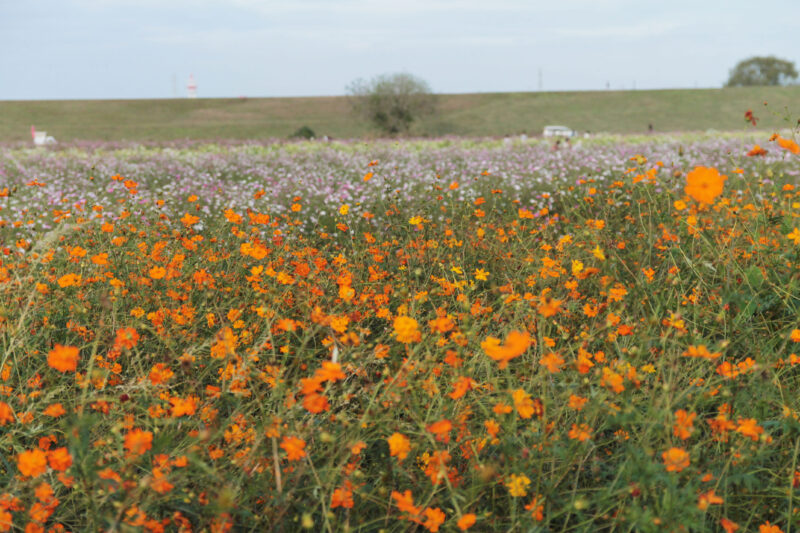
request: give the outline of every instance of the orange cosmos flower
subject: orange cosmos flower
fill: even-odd
[[[550,373],[560,373],[560,368],[565,362],[563,358],[559,355],[551,352],[547,354],[540,359],[540,365],[545,366]]]
[[[500,425],[494,419],[490,419],[483,422],[488,434],[494,439],[495,439],[497,435],[500,430]]]
[[[45,410],[44,408],[43,414],[56,418],[64,415],[66,412],[62,404],[60,403],[50,404]]]
[[[166,270],[165,268],[160,266],[152,267],[149,271],[149,276],[153,279],[160,279],[164,278],[166,274]]]
[[[54,348],[48,353],[47,362],[50,367],[63,373],[70,372],[74,372],[77,368],[77,364],[79,356],[79,351],[77,347],[71,346],[63,346],[57,343]]]
[[[159,493],[160,494],[164,494],[170,491],[174,488],[174,485],[168,482],[164,473],[160,469],[154,468],[152,472],[153,476],[150,482],[150,488]]]
[[[47,459],[50,466],[53,470],[62,472],[68,469],[73,464],[73,460],[71,455],[66,447],[61,447],[47,452]]]
[[[10,405],[4,402],[0,401],[0,427],[5,425],[14,421],[14,412]]]
[[[571,393],[568,404],[570,408],[580,411],[588,401],[588,398],[577,396]]]
[[[753,146],[753,147],[746,155],[750,157],[758,156],[762,156],[768,154],[767,150],[764,149],[757,144]]]
[[[171,415],[173,417],[178,417],[186,415],[191,415],[195,414],[197,405],[199,400],[196,396],[191,396],[185,399],[176,397],[170,398],[169,401],[172,406]]]
[[[720,524],[726,533],[734,533],[738,530],[740,526],[736,523],[726,518],[720,518]]]
[[[541,401],[537,398],[533,398],[526,392],[522,389],[516,389],[511,392],[515,408],[521,418],[526,419],[530,418],[535,415],[540,417],[543,413],[543,407]]]
[[[411,449],[410,440],[402,434],[395,432],[386,440],[390,448],[390,456],[396,456],[401,461],[406,458]]]
[[[436,435],[440,436],[445,435],[451,431],[452,427],[452,423],[447,419],[443,419],[429,425],[426,429],[430,432]]]
[[[310,395],[317,392],[321,391],[322,389],[321,385],[322,381],[315,377],[310,378],[300,378],[300,393],[304,395]]]
[[[100,266],[108,265],[109,261],[108,262],[109,254],[104,252],[93,256],[91,259],[92,263],[93,263]]]
[[[777,526],[770,523],[770,521],[766,521],[765,523],[759,526],[759,533],[783,533],[783,531]]]
[[[338,507],[349,508],[353,508],[354,504],[352,497],[352,490],[346,486],[335,489],[332,495],[330,507],[332,510]],[[346,485],[350,485],[350,481],[345,481]]]
[[[530,512],[533,519],[537,521],[542,521],[544,517],[543,513],[544,509],[543,499],[542,495],[534,496],[530,503],[527,504],[523,507]]]
[[[79,246],[77,246],[69,250],[69,255],[74,258],[81,258],[86,256],[88,252],[87,251],[87,250]]]
[[[438,508],[427,508],[424,510],[424,514],[427,520],[421,525],[433,533],[438,532],[441,524],[443,524],[446,519],[446,514],[440,510],[442,509]]]
[[[500,402],[493,406],[493,412],[496,414],[501,415],[510,413],[513,410],[512,407],[502,402]]]
[[[576,425],[578,424],[573,423],[569,432],[568,433],[569,438],[575,440],[583,441],[587,440],[591,438],[591,427],[586,424]]]
[[[800,154],[800,146],[793,140],[779,137],[777,140],[778,145],[787,150],[795,154]]]
[[[673,447],[663,453],[662,456],[667,472],[679,472],[689,466],[690,462],[689,454],[681,448]]]
[[[709,359],[715,359],[721,356],[721,352],[710,352],[705,345],[701,345],[697,346],[691,345],[682,355],[686,357],[691,357]]]
[[[693,422],[696,416],[696,413],[689,413],[682,409],[675,411],[676,421],[673,427],[673,434],[682,440],[688,439],[693,430]]]
[[[720,174],[716,168],[699,166],[687,174],[687,183],[685,187],[685,193],[701,204],[712,204],[717,196],[721,195],[723,191],[724,182],[728,177]]]
[[[736,431],[754,441],[758,440],[760,436],[764,431],[763,427],[759,426],[756,419],[751,418],[749,419],[745,419],[739,418],[737,421]]]
[[[410,490],[406,490],[402,494],[396,491],[392,491],[391,497],[396,501],[396,505],[401,512],[406,512],[413,516],[419,515],[422,511],[422,509],[414,506],[413,496]]]
[[[345,379],[346,375],[342,372],[340,364],[328,361],[324,361],[321,368],[316,371],[315,376],[320,382],[328,381],[333,382]]]
[[[538,308],[538,312],[543,316],[547,318],[556,315],[559,311],[562,300],[558,300],[553,298],[548,297],[544,297],[541,303]]]
[[[35,496],[40,502],[44,503],[48,503],[54,497],[54,492],[51,485],[46,482],[42,482],[34,491]]]
[[[135,328],[129,327],[128,327],[117,330],[114,345],[120,348],[131,349],[136,346],[140,337]]]
[[[472,389],[478,385],[476,381],[471,378],[464,376],[460,376],[453,385],[454,391],[447,395],[452,399],[458,399],[464,396],[468,390]]]
[[[158,363],[152,367],[150,372],[148,376],[150,381],[155,385],[164,383],[170,379],[175,374],[166,364],[162,363]]]
[[[152,444],[153,436],[152,432],[139,429],[133,429],[126,434],[124,440],[124,447],[128,450],[131,455],[141,455],[152,448]]]
[[[184,213],[186,214],[179,220],[187,227],[189,227],[195,224],[200,220],[198,216],[195,216],[188,213]]]
[[[450,331],[455,327],[455,323],[453,321],[452,316],[448,315],[440,316],[433,320],[429,321],[429,325],[431,329],[435,332],[442,333],[446,333]]]
[[[340,298],[346,302],[351,302],[355,296],[355,290],[349,285],[340,285],[338,293]]]
[[[287,457],[290,461],[298,460],[306,456],[304,449],[306,445],[305,441],[296,437],[283,437],[280,447],[286,451]]]
[[[704,511],[712,504],[720,504],[724,503],[724,499],[716,495],[713,489],[705,493],[702,493],[699,495],[697,508]]]
[[[476,514],[470,513],[462,516],[457,522],[458,528],[462,531],[466,531],[476,523]]]
[[[361,451],[365,448],[366,448],[366,443],[362,441],[359,441],[352,446],[351,446],[350,450],[353,455],[359,455]]]
[[[35,449],[20,453],[17,458],[17,465],[19,470],[24,476],[33,477],[37,477],[47,471],[47,461],[46,454],[41,450]]]
[[[304,397],[302,404],[305,409],[312,413],[316,414],[328,410],[330,406],[328,399],[323,395],[316,393],[312,393]]]
[[[81,282],[82,277],[74,273],[70,273],[60,277],[57,282],[60,287],[65,288],[77,285]]]
[[[407,316],[398,316],[394,321],[394,327],[395,335],[398,341],[405,344],[421,341],[421,334],[418,329],[418,322],[414,319]]]
[[[499,339],[492,337],[488,337],[481,343],[481,347],[488,356],[499,363],[498,368],[503,370],[507,366],[509,361],[523,354],[530,346],[532,342],[530,335],[526,332],[512,331],[507,336],[505,342],[501,345]]]

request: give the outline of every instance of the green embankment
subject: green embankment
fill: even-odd
[[[656,132],[720,130],[740,130],[750,127],[744,120],[744,112],[751,108],[759,119],[758,128],[769,129],[793,126],[800,115],[800,86],[721,89],[465,94],[439,95],[438,114],[415,125],[414,135],[499,136],[513,134],[538,135],[546,124],[563,124],[579,131],[622,133],[646,133],[650,123]],[[305,124],[321,136],[348,138],[376,135],[370,128],[352,116],[345,97],[309,97],[303,98],[255,98],[59,101],[0,101],[0,141],[30,141],[30,126],[34,125],[60,141],[87,140],[120,141],[160,141],[182,139],[252,139],[285,138]]]

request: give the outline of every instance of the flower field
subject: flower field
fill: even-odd
[[[588,139],[560,149],[535,141],[468,141],[451,139],[369,143],[76,145],[49,151],[0,146],[0,531],[706,531],[788,533],[800,524],[800,147],[788,132],[771,136],[698,136]]]

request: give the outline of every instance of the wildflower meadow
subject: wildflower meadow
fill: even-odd
[[[408,531],[660,531],[789,533],[800,528],[800,154],[793,130],[774,134],[600,137],[557,148],[539,140],[428,140],[272,143],[74,144],[49,150],[0,146],[0,531],[325,531],[403,532]]]

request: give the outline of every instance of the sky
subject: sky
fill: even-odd
[[[188,76],[193,73],[199,97],[341,96],[352,81],[395,72],[408,72],[426,81],[435,93],[611,90],[721,87],[735,63],[753,55],[774,55],[800,64],[797,32],[800,15],[800,0],[606,0],[43,0],[0,0],[0,100],[185,98]]]

